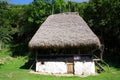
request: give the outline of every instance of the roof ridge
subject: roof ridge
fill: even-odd
[[[52,14],[55,15],[79,15],[79,13],[77,12],[64,12],[64,13]]]

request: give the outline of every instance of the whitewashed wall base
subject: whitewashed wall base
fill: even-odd
[[[51,73],[57,73],[62,74],[67,73],[67,64],[64,62],[44,62],[44,64],[41,64],[41,62],[37,62],[36,65],[36,71],[40,72]]]
[[[51,73],[55,74],[53,73],[57,74],[55,73],[60,74],[66,74],[67,72],[67,63],[63,62],[51,62],[48,61],[44,62],[44,64],[41,64],[41,62],[37,62],[36,65],[36,71],[39,72],[48,73],[53,74]],[[95,74],[95,63],[91,61],[92,62],[85,62],[75,61],[74,64],[74,74],[79,75],[90,75]]]
[[[75,74],[80,75],[90,75],[95,74],[95,63],[93,62],[85,62],[75,61],[74,64],[74,68]]]

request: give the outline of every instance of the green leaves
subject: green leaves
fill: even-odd
[[[34,20],[32,17],[28,17],[28,20],[29,22],[33,22]]]
[[[90,0],[90,2],[89,2],[84,10],[84,12],[83,16],[85,20],[86,20],[89,25],[97,35],[101,37],[101,43],[104,43],[105,47],[105,55],[109,56],[109,61],[114,59],[114,62],[118,62],[120,58],[118,55],[120,55],[120,48],[119,50],[120,42],[120,0]],[[110,56],[113,56],[114,54],[114,58]]]
[[[11,36],[12,34],[12,28],[10,24],[11,24],[10,21],[10,16],[9,9],[10,5],[6,2],[3,1],[2,3],[0,0],[0,48],[3,48],[3,45],[6,43],[10,42],[12,38]],[[8,6],[9,6],[9,7],[8,8]]]

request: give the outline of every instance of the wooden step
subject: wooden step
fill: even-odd
[[[93,59],[93,61],[101,61],[101,59]]]
[[[95,62],[96,66],[100,68],[101,71],[105,71],[104,67],[101,66],[103,65],[98,64],[100,63]]]

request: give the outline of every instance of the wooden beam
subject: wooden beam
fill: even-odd
[[[101,59],[93,59],[93,61],[101,61]]]

